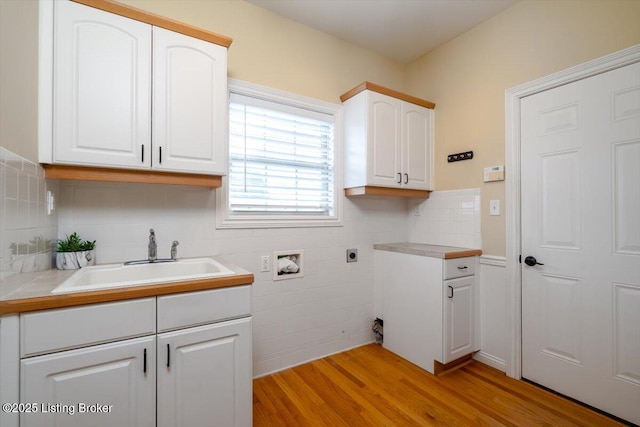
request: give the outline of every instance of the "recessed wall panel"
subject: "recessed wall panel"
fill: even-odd
[[[614,220],[613,231],[614,250],[616,253],[640,255],[640,140],[628,142],[613,144],[613,216]]]
[[[540,194],[540,240],[543,247],[570,249],[581,249],[580,178],[580,150],[574,150],[557,153],[552,153],[541,155],[539,160],[540,174],[539,190]]]

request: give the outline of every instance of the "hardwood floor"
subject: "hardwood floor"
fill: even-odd
[[[603,415],[522,381],[513,380],[501,372],[475,361],[451,373],[436,377],[375,344],[370,344],[254,380],[254,426],[462,426],[479,425],[502,426],[619,426],[623,425]]]

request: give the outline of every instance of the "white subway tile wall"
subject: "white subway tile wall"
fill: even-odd
[[[51,241],[76,231],[86,240],[96,240],[96,257],[99,264],[146,258],[149,228],[155,228],[159,257],[169,257],[172,240],[179,240],[179,257],[219,255],[255,274],[253,289],[253,375],[260,376],[373,341],[371,326],[374,316],[373,243],[408,241],[468,247],[481,247],[480,230],[480,198],[478,189],[434,192],[429,199],[419,204],[396,199],[344,199],[343,227],[216,230],[215,225],[215,191],[190,187],[68,181],[46,181],[41,167],[0,147],[0,272],[4,278],[22,271],[51,268]],[[260,272],[260,257],[274,252],[300,249],[305,251],[304,277],[276,282],[272,281],[272,272]],[[57,209],[51,216],[46,214],[46,192],[49,188],[55,192]],[[358,263],[346,263],[346,249],[358,248]],[[417,206],[421,216],[414,215]]]
[[[433,191],[428,199],[418,204],[414,203],[409,214],[408,233],[410,242],[471,248],[482,248],[481,234],[480,189],[465,189],[463,190]],[[419,209],[419,214],[415,211]]]
[[[46,214],[46,190],[57,192],[57,181],[47,182],[44,178],[44,170],[38,165],[0,147],[0,281],[20,272],[34,272],[51,268],[53,246],[57,237],[57,216],[55,212],[51,215]],[[1,294],[7,294],[11,290],[3,289]],[[12,281],[14,287],[19,282]]]
[[[217,230],[215,226],[216,205],[214,191],[190,187],[61,181],[58,202],[59,237],[75,231],[88,240],[96,240],[96,257],[99,264],[146,258],[149,228],[155,228],[159,257],[169,257],[172,240],[179,240],[178,257],[220,255],[229,261],[252,272],[256,276],[253,288],[253,375],[259,376],[373,341],[371,326],[374,319],[373,243],[407,241],[407,201],[396,199],[344,199],[343,227]],[[304,249],[304,277],[273,282],[271,272],[260,272],[260,257],[278,251]],[[346,263],[346,249],[358,248],[358,263]]]

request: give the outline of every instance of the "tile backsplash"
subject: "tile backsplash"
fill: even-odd
[[[416,243],[422,243],[438,245],[455,246],[469,248],[482,248],[481,234],[480,189],[465,189],[463,190],[435,191],[431,193],[429,199],[414,206],[409,215],[409,241]]]
[[[21,272],[32,272],[50,269],[52,260],[55,240],[57,236],[57,216],[54,211],[50,216],[46,214],[46,190],[57,192],[57,182],[47,182],[44,177],[44,170],[38,165],[0,147],[0,280]]]
[[[255,229],[216,229],[216,192],[209,189],[177,186],[71,181],[46,181],[40,166],[0,149],[0,263],[2,279],[28,269],[51,269],[52,251],[51,241],[76,231],[85,240],[96,240],[96,258],[98,263],[113,263],[146,258],[149,230],[154,227],[158,245],[158,257],[169,257],[172,241],[179,240],[178,257],[218,255],[254,274],[253,297],[253,375],[259,376],[373,341],[371,326],[374,316],[373,244],[407,241],[468,247],[481,247],[479,189],[433,192],[430,198],[418,205],[400,199],[370,198],[344,198],[343,227]],[[272,272],[260,272],[260,257],[287,250],[304,250],[304,277],[274,282]],[[52,216],[46,213],[46,192],[49,188],[56,194],[56,209]],[[346,263],[346,249],[358,249],[358,263]]]

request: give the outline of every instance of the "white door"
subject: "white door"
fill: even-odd
[[[252,422],[252,370],[251,339],[251,318],[245,318],[236,320],[160,334],[158,336],[158,382],[157,425],[171,427],[206,427],[210,426],[239,427],[250,426]]]
[[[140,22],[69,1],[55,1],[54,66],[54,158],[54,162],[86,165],[137,168],[150,168],[151,151],[151,26]]]
[[[524,98],[521,103],[521,158],[522,298],[522,349],[523,377],[633,423],[640,424],[640,63],[628,66]],[[523,263],[528,256],[535,257],[538,264],[530,266]]]
[[[401,168],[401,101],[397,99],[368,90],[368,113],[367,120],[369,124],[367,128],[369,142],[367,155],[368,175],[367,181],[370,185],[390,187],[400,187],[402,181]]]
[[[155,362],[155,337],[145,337],[25,359],[21,361],[21,383],[20,390],[22,403],[37,403],[37,412],[20,414],[20,427],[51,426],[80,427],[110,427],[114,426],[131,427],[155,427],[155,393],[156,385]]]
[[[153,139],[154,147],[153,160],[154,168],[172,171],[227,175],[227,158],[226,154],[228,118],[227,71],[227,48],[160,28],[153,27]]]
[[[402,157],[402,183],[404,188],[427,190],[431,189],[431,164],[432,150],[431,140],[433,121],[433,110],[407,102],[402,102],[402,146],[403,150]]]
[[[445,364],[471,353],[475,350],[475,306],[474,289],[475,275],[461,278],[444,281],[444,290],[445,294],[444,303],[443,359],[441,362]]]

